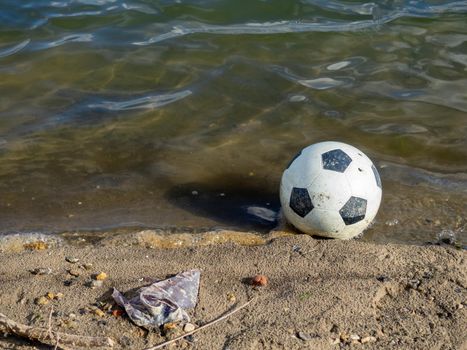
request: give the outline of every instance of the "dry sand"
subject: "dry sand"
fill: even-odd
[[[195,246],[170,249],[150,246],[161,245],[158,235],[146,232],[103,240],[95,246],[46,243],[49,249],[15,251],[20,246],[9,241],[0,245],[0,295],[0,312],[21,323],[46,326],[49,313],[53,305],[52,329],[83,335],[106,335],[118,342],[115,348],[142,349],[167,339],[156,332],[149,333],[136,326],[125,316],[115,316],[108,312],[99,317],[92,309],[96,302],[110,302],[109,293],[113,287],[126,291],[146,284],[149,279],[163,277],[197,267],[202,273],[198,306],[190,312],[193,324],[202,325],[234,307],[254,298],[250,305],[227,319],[194,335],[193,342],[181,341],[171,348],[216,349],[335,349],[340,347],[374,349],[467,349],[466,252],[447,247],[431,246],[378,245],[356,241],[317,240],[306,235],[281,237],[276,233],[265,245],[245,246],[229,242],[213,245],[202,239]],[[45,348],[11,336],[0,337],[0,348],[13,349]],[[86,285],[92,274],[102,271],[109,275],[101,288],[92,289]],[[270,278],[266,287],[251,287],[245,279],[260,273]],[[41,306],[35,304],[34,300],[49,293],[63,293],[63,298]],[[49,275],[34,275],[29,271],[40,267],[53,269]],[[77,257],[79,262],[71,265],[64,257]],[[80,277],[71,277],[68,269],[78,270]],[[91,269],[80,268],[79,264],[93,264]],[[63,285],[67,280],[74,280],[70,286]],[[217,238],[213,241],[229,241]],[[34,248],[46,248],[38,244]]]

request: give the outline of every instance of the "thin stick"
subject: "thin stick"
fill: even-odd
[[[254,299],[254,298],[244,304],[222,316],[218,317],[218,318],[211,321],[198,328],[194,329],[193,331],[187,332],[182,335],[178,337],[159,344],[153,347],[147,348],[143,350],[153,350],[160,349],[168,345],[186,337],[199,331],[215,324],[225,319],[244,308],[250,304]]]
[[[28,326],[14,321],[0,313],[0,332],[2,331],[43,343],[52,346],[56,346],[59,338],[61,342],[60,348],[64,348],[64,345],[69,345],[73,346],[90,348],[99,347],[111,347],[114,345],[114,341],[108,337],[98,337],[82,336],[57,332],[50,329]]]

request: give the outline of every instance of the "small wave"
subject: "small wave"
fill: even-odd
[[[13,47],[7,49],[1,50],[0,51],[0,58],[10,56],[20,51],[24,48],[30,43],[30,39],[27,39],[18,44]]]
[[[443,174],[422,169],[388,162],[381,163],[381,172],[384,177],[390,178],[406,185],[412,185],[423,186],[437,189],[439,191],[450,191],[460,193],[467,193],[467,177],[465,173],[449,174]]]
[[[284,78],[288,80],[301,85],[307,87],[317,90],[325,90],[338,87],[347,86],[351,85],[353,81],[353,77],[338,77],[334,78],[330,77],[317,77],[312,79],[308,78],[301,77],[293,73],[287,68],[280,66],[270,66],[269,70],[278,74]]]
[[[73,35],[68,35],[60,39],[54,41],[36,45],[36,48],[43,49],[53,48],[59,46],[63,45],[70,42],[89,42],[93,41],[94,35],[92,34],[71,34]]]
[[[307,3],[318,6],[323,9],[339,13],[346,14],[371,15],[371,19],[351,21],[323,21],[317,22],[283,21],[256,23],[258,22],[227,25],[213,25],[195,22],[185,22],[181,24],[173,26],[171,30],[167,32],[153,36],[146,40],[133,42],[132,44],[141,46],[148,45],[174,38],[192,34],[200,34],[202,33],[224,35],[240,35],[244,34],[261,35],[308,32],[346,32],[377,28],[382,25],[386,24],[403,17],[431,17],[446,13],[463,13],[467,12],[467,2],[463,1],[458,1],[440,5],[430,5],[423,2],[418,2],[398,8],[386,9],[375,3],[368,3],[352,5],[339,3],[331,1],[317,0],[311,0]]]
[[[191,90],[185,90],[177,92],[165,94],[153,95],[138,98],[125,101],[116,102],[114,101],[104,101],[100,103],[87,105],[90,108],[100,108],[109,110],[114,111],[129,110],[138,109],[152,109],[160,107],[174,102],[184,98],[192,94]]]
[[[193,34],[198,34],[202,33],[224,35],[240,35],[244,34],[263,35],[308,32],[339,32],[354,31],[373,28],[403,16],[403,13],[395,13],[378,20],[365,20],[349,22],[328,22],[310,23],[295,21],[265,22],[266,23],[251,23],[228,25],[212,25],[197,23],[188,23],[181,25],[174,26],[171,31],[154,36],[144,41],[133,42],[132,44],[142,46],[148,45],[177,37]]]

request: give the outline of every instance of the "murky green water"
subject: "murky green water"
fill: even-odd
[[[0,233],[40,231],[53,232],[132,226],[201,231],[212,227],[264,231],[273,226],[273,214],[279,210],[278,187],[282,170],[296,151],[311,143],[326,140],[343,140],[363,150],[378,164],[383,182],[383,203],[374,226],[365,233],[364,240],[421,243],[434,240],[442,230],[455,234],[458,241],[467,242],[467,63],[467,3],[463,1],[384,1],[380,2],[303,0],[299,1],[157,1],[116,0],[8,1],[0,2]]]

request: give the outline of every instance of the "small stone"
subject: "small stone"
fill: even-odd
[[[99,281],[103,281],[103,280],[107,279],[108,276],[107,275],[105,272],[102,272],[94,276],[95,280]]]
[[[50,302],[49,301],[46,297],[42,296],[35,299],[35,304],[38,305],[46,305]]]
[[[30,271],[30,272],[35,275],[48,275],[52,273],[52,269],[48,268],[37,268]]]
[[[94,314],[100,317],[104,317],[105,315],[105,313],[101,310],[97,308],[94,310]]]
[[[117,317],[121,317],[123,314],[123,310],[121,309],[115,309],[113,310],[112,311],[112,315],[117,318]]]
[[[266,276],[264,275],[255,275],[251,280],[251,284],[255,286],[265,286],[268,284],[268,280]]]
[[[91,280],[88,284],[89,287],[93,289],[102,287],[103,285],[103,281],[101,280]]]
[[[84,268],[85,270],[89,270],[93,268],[93,264],[89,263],[86,263],[81,265],[83,269]]]
[[[377,338],[372,336],[369,336],[365,337],[361,339],[361,343],[363,344],[371,342],[376,342],[377,340]]]
[[[55,298],[55,294],[51,292],[48,292],[46,295],[46,296],[49,300],[53,300]]]
[[[411,279],[413,280],[409,280],[407,284],[407,288],[418,289],[418,288],[420,285],[421,281],[417,279]]]
[[[65,280],[64,282],[64,286],[67,286],[68,287],[74,284],[74,281],[72,280]]]
[[[70,263],[74,264],[80,261],[78,260],[80,259],[73,257],[65,257],[65,260]]]
[[[183,330],[186,332],[190,332],[194,330],[196,328],[194,324],[190,323],[186,323],[184,326]]]
[[[355,339],[356,341],[360,340],[360,336],[359,336],[356,334],[351,334],[350,337],[350,339],[354,341]]]
[[[63,298],[64,296],[64,294],[60,292],[55,295],[55,299],[58,299],[59,300]]]
[[[236,297],[235,294],[231,293],[228,293],[227,296],[227,300],[230,302],[234,302],[236,301]]]
[[[307,333],[300,331],[297,333],[297,337],[302,340],[307,341],[312,340],[314,337]]]
[[[386,282],[390,280],[390,278],[388,276],[384,275],[380,275],[376,277],[377,280],[381,282]]]
[[[78,277],[80,276],[81,272],[77,269],[69,269],[68,272],[71,276]]]
[[[71,319],[75,319],[76,318],[76,314],[72,313],[68,314],[68,317]]]

